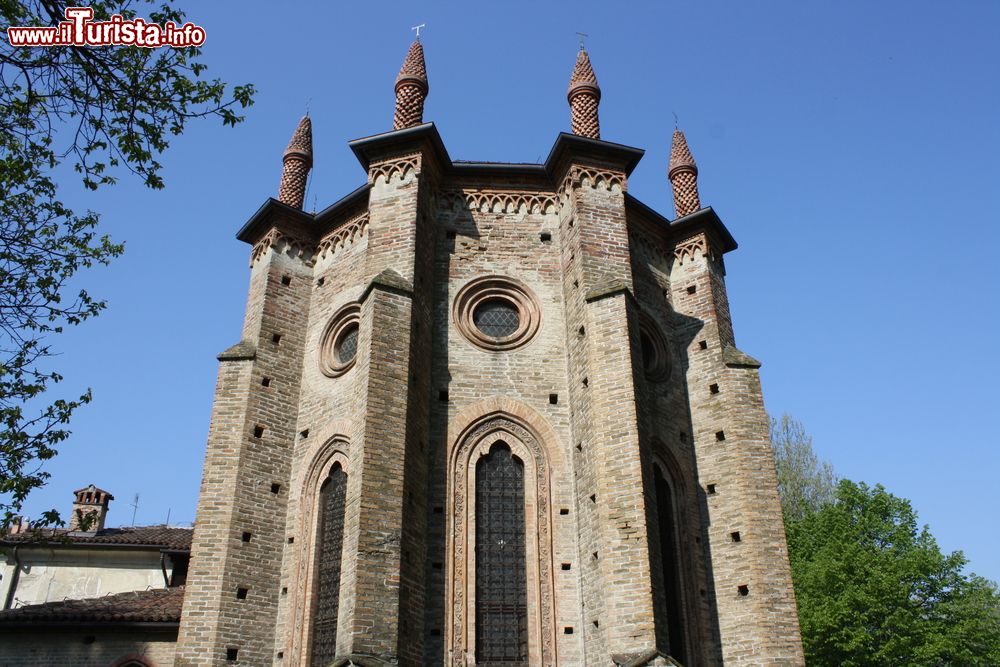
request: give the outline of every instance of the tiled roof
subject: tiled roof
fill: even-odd
[[[139,545],[181,550],[190,550],[193,528],[157,526],[107,528],[94,532],[69,531],[61,529],[44,529],[3,536],[0,544],[18,544],[41,543],[48,545],[55,543],[68,543],[84,545],[96,544],[101,545]]]
[[[50,602],[0,611],[0,626],[13,624],[53,622],[68,623],[179,623],[185,587],[173,588],[126,592],[96,598]]]
[[[92,484],[88,485],[89,486],[73,491],[74,495],[84,492],[88,492],[101,494],[109,497],[110,501],[114,499],[113,495],[109,492],[105,490],[99,488]]]

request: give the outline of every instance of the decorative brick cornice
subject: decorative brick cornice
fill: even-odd
[[[581,166],[575,166],[570,169],[559,188],[559,192],[562,197],[568,194],[569,190],[584,186],[609,190],[617,186],[623,193],[627,190],[627,180],[625,174],[621,172]]]
[[[674,256],[678,264],[682,265],[687,261],[691,261],[700,256],[708,256],[710,252],[710,245],[707,237],[705,233],[701,233],[677,243],[674,248]]]
[[[558,199],[556,195],[533,192],[475,189],[446,190],[440,194],[440,202],[444,207],[453,208],[463,204],[471,210],[480,212],[545,214],[554,212],[558,205]]]
[[[274,227],[255,244],[251,252],[250,267],[252,268],[269,250],[273,249],[277,251],[286,252],[293,256],[301,258],[308,263],[312,261],[315,251],[315,244],[305,239],[291,235],[276,227]]]
[[[369,223],[369,215],[367,210],[360,215],[342,224],[321,239],[317,247],[316,255],[321,259],[334,254],[339,250],[355,242],[367,234]]]
[[[648,260],[658,262],[666,265],[668,261],[667,259],[672,253],[664,244],[660,238],[661,234],[651,234],[634,230],[630,230],[628,236],[633,253]]]
[[[391,181],[393,177],[398,175],[401,180],[406,177],[407,173],[411,171],[420,172],[422,158],[421,154],[413,154],[405,156],[371,164],[369,170],[369,183],[374,185],[381,176],[387,184]]]

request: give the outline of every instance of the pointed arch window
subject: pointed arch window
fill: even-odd
[[[320,489],[318,506],[316,569],[315,609],[312,618],[312,638],[310,656],[312,665],[325,665],[333,661],[336,651],[338,617],[347,476],[338,461],[332,467]]]
[[[518,667],[559,664],[553,571],[550,462],[537,434],[517,418],[487,402],[464,429],[449,456],[450,494],[446,578],[448,590],[445,642],[455,661],[485,667]]]
[[[667,611],[667,625],[670,653],[673,658],[682,663],[686,663],[684,621],[681,584],[680,542],[678,538],[677,522],[673,487],[661,468],[655,465],[655,482],[663,582]]]
[[[475,537],[476,551],[476,664],[483,667],[510,667],[528,664],[528,625],[525,538],[524,464],[514,455],[507,443],[498,440],[476,464],[476,533]]]

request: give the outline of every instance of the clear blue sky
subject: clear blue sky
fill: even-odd
[[[254,82],[260,91],[246,123],[234,130],[203,121],[175,141],[164,161],[167,190],[152,193],[128,177],[117,187],[91,195],[68,181],[63,194],[74,206],[102,211],[104,230],[127,243],[127,253],[110,267],[90,272],[81,283],[111,304],[105,314],[57,340],[66,395],[93,387],[94,403],[78,412],[71,437],[48,467],[53,479],[27,503],[30,515],[52,506],[68,511],[71,490],[92,482],[115,493],[110,522],[129,524],[132,494],[141,494],[136,523],[193,521],[219,352],[238,340],[246,297],[249,248],[233,238],[236,231],[278,185],[282,151],[308,103],[314,123],[316,161],[306,208],[323,208],[366,180],[346,141],[391,129],[394,79],[417,23],[428,23],[424,35],[431,90],[424,119],[435,121],[454,159],[533,162],[544,158],[558,133],[570,126],[565,91],[577,47],[576,30],[590,33],[588,45],[602,89],[602,137],[648,151],[629,182],[632,193],[661,212],[673,215],[666,168],[675,111],[699,164],[702,201],[716,208],[741,245],[726,261],[738,346],[761,361],[766,404],[771,413],[791,412],[815,437],[815,449],[845,477],[883,485],[911,501],[946,550],[964,549],[975,572],[1000,580],[1000,539],[995,524],[1000,453],[998,379],[1000,176],[1000,2],[936,2],[507,2],[266,3],[186,2],[190,19],[206,28],[208,73],[235,83]]]

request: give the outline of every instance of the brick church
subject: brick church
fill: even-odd
[[[715,212],[699,203],[697,168],[682,132],[675,131],[668,173],[677,214],[672,218],[650,209],[629,192],[628,179],[644,151],[601,139],[599,116],[600,88],[586,50],[579,51],[567,91],[572,133],[560,133],[543,164],[454,161],[422,109],[430,88],[420,41],[413,42],[398,76],[393,130],[350,142],[367,182],[320,212],[302,210],[312,161],[311,119],[303,118],[286,149],[278,199],[268,199],[237,234],[251,246],[249,295],[241,340],[222,355],[175,656],[175,665],[411,665],[490,666],[801,665],[803,658],[757,361],[736,348],[724,279],[724,255],[738,246]]]

